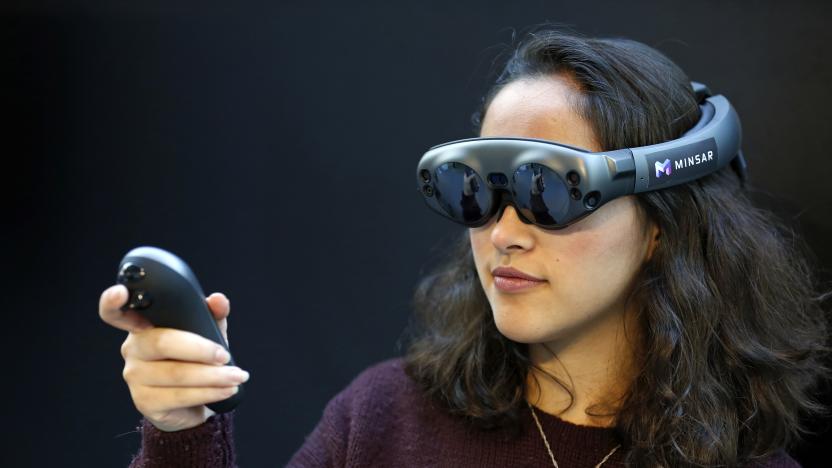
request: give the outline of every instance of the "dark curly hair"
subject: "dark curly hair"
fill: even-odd
[[[741,185],[729,165],[706,177],[662,190],[635,194],[639,208],[661,229],[658,247],[639,275],[631,296],[640,306],[638,324],[644,329],[638,351],[638,370],[615,415],[614,429],[627,448],[626,462],[633,466],[740,466],[768,456],[801,440],[809,432],[803,416],[829,414],[829,410],[813,397],[816,387],[829,378],[826,312],[822,305],[832,292],[821,294],[812,252],[799,235],[770,211],[755,206],[749,197],[753,184]],[[406,371],[438,404],[484,429],[500,427],[518,430],[531,364],[527,345],[505,338],[496,327],[489,304],[477,276],[468,235],[465,231],[439,266],[420,281],[413,298],[414,316],[407,330]],[[518,79],[560,74],[571,76],[581,87],[575,110],[590,123],[604,150],[655,144],[679,137],[699,119],[699,109],[687,75],[663,54],[642,43],[622,38],[590,38],[545,23],[529,32],[513,49],[504,69],[472,117],[476,134],[492,99],[506,84]],[[573,397],[569,386],[556,379]]]

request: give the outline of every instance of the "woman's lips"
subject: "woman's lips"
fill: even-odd
[[[494,284],[497,289],[504,292],[514,292],[531,288],[539,285],[545,283],[545,281],[534,281],[515,277],[499,276],[494,276]]]
[[[540,278],[512,267],[505,266],[501,266],[492,270],[492,274],[494,278],[494,283],[498,290],[505,292],[513,292],[528,289],[546,282],[543,278]]]

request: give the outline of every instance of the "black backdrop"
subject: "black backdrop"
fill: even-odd
[[[443,244],[463,231],[428,212],[415,192],[413,173],[417,159],[432,144],[472,135],[469,117],[495,73],[495,58],[516,31],[545,20],[563,22],[587,34],[627,36],[663,50],[694,78],[731,98],[743,120],[745,150],[759,201],[787,218],[810,242],[822,267],[832,266],[828,148],[832,148],[830,114],[829,7],[820,2],[479,2],[181,2],[75,1],[46,4],[31,2],[3,5],[3,62],[3,230],[2,307],[7,363],[3,466],[124,466],[138,447],[137,414],[121,375],[120,345],[126,334],[101,322],[96,312],[99,293],[113,283],[120,256],[136,245],[150,244],[173,250],[192,265],[207,292],[222,291],[231,298],[230,343],[239,364],[252,373],[246,400],[237,410],[236,444],[242,466],[283,466],[318,420],[325,403],[368,365],[399,354],[397,342],[410,314],[409,301],[417,280],[440,255]],[[819,434],[792,452],[807,467],[830,439],[824,433],[828,422],[814,421]]]

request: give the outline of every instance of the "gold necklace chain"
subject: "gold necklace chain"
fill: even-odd
[[[559,468],[558,463],[556,462],[547,439],[544,433],[541,425],[538,419],[533,407],[527,400],[527,404],[530,409],[535,422],[540,433],[542,437],[546,448],[552,462],[555,468]],[[621,445],[619,444],[610,451],[594,468],[599,468]]]

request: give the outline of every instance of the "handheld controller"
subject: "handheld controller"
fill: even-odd
[[[217,343],[230,351],[205,300],[205,295],[194,273],[184,261],[172,253],[155,247],[143,246],[129,251],[122,260],[119,266],[117,282],[126,286],[129,291],[129,298],[122,310],[132,309],[140,313],[155,326],[190,331]],[[238,405],[243,395],[243,387],[241,384],[237,393],[224,400],[205,405],[218,414],[230,411]],[[236,365],[232,356],[227,365]]]

